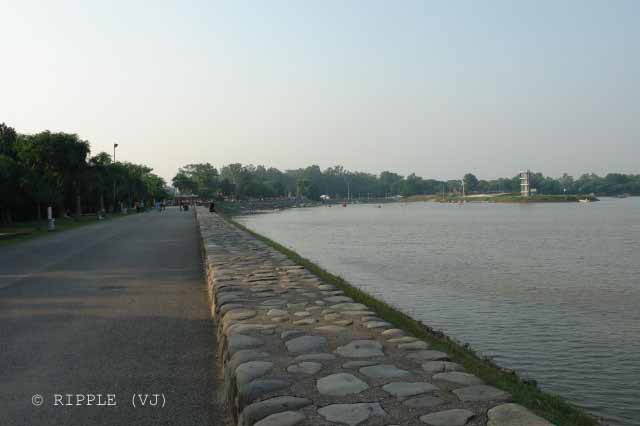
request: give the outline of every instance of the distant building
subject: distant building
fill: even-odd
[[[525,197],[529,197],[530,196],[532,192],[530,186],[530,182],[531,174],[530,170],[526,170],[528,171],[520,171],[520,176],[521,196]]]

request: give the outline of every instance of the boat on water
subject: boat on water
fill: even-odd
[[[583,196],[585,197],[583,198],[579,198],[578,201],[582,203],[588,203],[596,201],[600,201],[599,200],[595,195],[596,194],[592,193],[588,195]]]

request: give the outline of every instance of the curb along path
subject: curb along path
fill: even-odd
[[[485,384],[475,376],[464,372],[460,365],[450,362],[446,353],[430,350],[428,344],[413,337],[378,318],[364,305],[354,302],[335,287],[327,284],[271,247],[203,208],[197,208],[197,216],[204,247],[208,288],[212,303],[212,313],[217,323],[226,395],[238,426],[355,425],[506,426],[553,426],[519,405],[509,403],[509,394]]]

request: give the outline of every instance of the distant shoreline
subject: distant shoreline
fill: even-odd
[[[536,195],[528,197],[512,194],[477,194],[464,197],[455,194],[433,195],[420,195],[398,198],[390,198],[354,199],[346,204],[375,204],[380,205],[390,203],[428,202],[451,203],[459,203],[463,201],[470,203],[510,203],[515,204],[538,203],[576,203],[586,199],[590,202],[600,201],[597,197],[590,195]],[[232,216],[261,213],[279,210],[287,210],[293,208],[330,206],[340,207],[344,201],[336,200],[321,202],[306,200],[297,201],[290,199],[270,199],[268,200],[243,200],[238,202],[218,201],[216,205],[222,213]]]
[[[444,196],[439,195],[417,196],[407,197],[401,200],[404,202],[422,202],[427,201],[445,203],[476,202],[495,203],[517,203],[521,204],[532,203],[572,203],[584,201],[592,202],[599,201],[597,197],[590,195],[535,195],[527,197],[511,194],[483,194],[464,196],[448,194]]]

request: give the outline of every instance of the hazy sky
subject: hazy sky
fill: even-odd
[[[73,2],[0,0],[0,119],[25,134],[44,130],[73,132],[90,141],[93,152],[110,151],[114,140],[120,144],[116,158],[150,165],[163,177],[171,179],[179,166],[192,162],[210,162],[218,167],[233,162],[264,164],[284,169],[316,164],[323,168],[340,164],[351,170],[413,172],[426,177],[457,178],[469,170],[482,178],[514,175],[521,167],[549,174],[616,171],[640,173],[640,0],[425,1],[331,1],[323,0],[198,2],[130,1]]]

